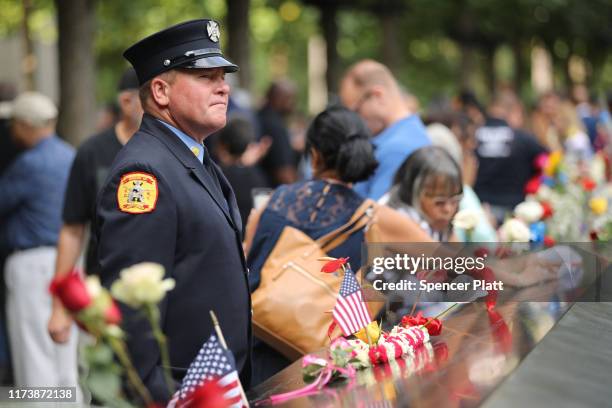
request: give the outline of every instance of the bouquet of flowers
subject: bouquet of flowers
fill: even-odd
[[[140,399],[140,405],[155,406],[153,401],[132,363],[125,342],[125,336],[120,327],[122,316],[115,299],[143,312],[151,324],[154,336],[158,340],[165,367],[169,367],[165,338],[159,326],[159,313],[157,304],[174,285],[173,279],[163,279],[164,270],[161,265],[150,263],[142,263],[121,271],[121,278],[113,284],[110,292],[101,285],[98,276],[90,276],[84,279],[82,273],[76,270],[53,280],[49,289],[52,294],[57,297],[72,315],[79,327],[91,335],[93,339],[92,344],[87,345],[82,355],[88,367],[88,373],[84,382],[95,398],[109,406],[118,407],[134,407],[133,403],[122,393],[121,378],[124,373],[130,385]],[[167,383],[172,388],[169,371],[166,371]],[[120,364],[115,363],[115,356]]]

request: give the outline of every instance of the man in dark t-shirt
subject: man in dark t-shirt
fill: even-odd
[[[64,200],[63,216],[63,224],[59,237],[55,276],[64,275],[75,267],[85,242],[87,226],[94,218],[96,197],[117,154],[139,127],[143,113],[138,92],[138,81],[134,70],[130,68],[123,74],[118,87],[118,103],[121,112],[119,121],[112,127],[86,140],[79,148],[72,166]],[[68,341],[72,321],[59,301],[54,297],[53,309],[48,328],[51,336],[58,344]],[[94,274],[98,273],[97,246],[94,236],[90,234],[86,257],[85,268],[87,274]]]
[[[250,144],[255,143],[255,131],[251,122],[247,116],[238,114],[230,117],[225,127],[219,133],[218,143],[215,147],[217,157],[222,170],[228,180],[234,191],[242,220],[243,228],[243,233],[249,215],[254,206],[254,202],[252,193],[254,188],[265,188],[269,187],[266,177],[262,170],[255,165],[245,165],[242,158]]]
[[[288,184],[296,181],[297,173],[295,159],[295,154],[291,146],[290,133],[285,122],[287,116],[291,114],[295,106],[296,88],[292,82],[287,80],[280,80],[271,84],[266,97],[266,103],[257,114],[262,137],[270,137],[271,145],[267,153],[261,161],[260,166],[267,176],[270,184],[275,187],[282,184]]]
[[[523,110],[518,100],[508,95],[498,95],[493,101],[485,125],[479,128],[476,133],[477,146],[476,153],[479,164],[476,181],[474,189],[481,201],[490,205],[493,214],[499,222],[503,221],[506,214],[512,212],[513,208],[525,199],[524,189],[528,180],[534,176],[536,171],[534,161],[539,154],[546,152],[545,148],[538,143],[534,136],[509,126],[508,122],[521,123],[517,118]]]

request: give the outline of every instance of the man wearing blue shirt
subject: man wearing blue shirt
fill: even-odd
[[[370,130],[373,136],[372,143],[375,147],[375,155],[380,164],[374,175],[366,181],[355,184],[355,190],[363,196],[377,200],[381,197],[390,189],[394,175],[399,167],[410,154],[419,148],[430,144],[425,128],[420,118],[407,107],[401,89],[389,69],[384,65],[372,60],[363,60],[351,67],[345,75],[341,83],[340,96],[343,104],[360,115]]]
[[[11,254],[7,259],[5,267],[5,278],[7,286],[7,309],[9,338],[12,354],[16,386],[77,386],[76,337],[63,346],[55,345],[47,333],[47,323],[51,310],[51,298],[48,288],[53,276],[56,253],[55,248],[61,223],[61,212],[68,175],[74,156],[74,149],[55,135],[55,121],[57,110],[53,102],[43,95],[31,91],[21,95],[15,100],[12,114],[11,133],[17,143],[26,148],[6,170],[0,179],[0,246]]]

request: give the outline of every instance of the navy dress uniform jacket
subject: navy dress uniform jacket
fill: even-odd
[[[160,305],[162,328],[167,336],[173,376],[179,383],[190,364],[214,329],[208,311],[215,310],[229,347],[235,356],[237,369],[246,390],[250,380],[251,325],[251,308],[246,266],[241,243],[241,221],[233,191],[218,167],[212,163],[218,184],[185,144],[162,123],[146,113],[140,128],[116,157],[97,202],[96,231],[99,242],[99,259],[102,283],[108,288],[118,278],[121,269],[142,262],[156,262],[165,266],[166,276],[176,279],[176,287],[170,291]],[[122,307],[124,314],[123,327],[128,333],[128,347],[135,366],[156,400],[167,400],[168,396],[163,378],[159,350],[148,325],[140,315],[126,307]],[[146,213],[134,214],[119,211],[117,189],[122,176],[131,172],[149,173],[157,179],[158,195],[154,210]]]

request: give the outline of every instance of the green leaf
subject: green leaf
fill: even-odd
[[[90,372],[85,381],[87,387],[95,398],[106,404],[115,407],[133,407],[129,403],[120,397],[121,387],[121,378],[118,374],[108,370],[95,370]]]
[[[92,366],[106,366],[110,365],[114,362],[113,357],[113,352],[111,348],[107,345],[102,343],[95,344],[97,345],[87,346],[84,350],[84,356],[91,367]]]

